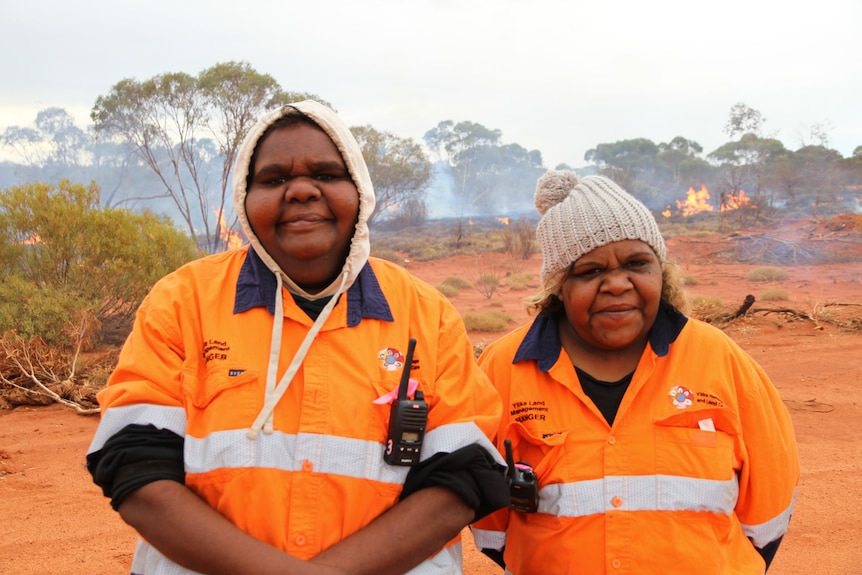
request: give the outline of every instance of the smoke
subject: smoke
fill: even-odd
[[[445,162],[439,161],[433,164],[431,183],[426,192],[425,199],[429,219],[438,219],[460,217],[466,216],[464,209],[456,193],[456,184],[450,168]]]

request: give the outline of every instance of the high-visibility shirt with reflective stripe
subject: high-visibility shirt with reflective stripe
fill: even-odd
[[[251,440],[245,435],[263,405],[273,317],[264,300],[243,310],[237,297],[238,278],[247,261],[245,248],[193,261],[159,282],[145,300],[108,386],[98,396],[104,415],[89,451],[99,450],[107,439],[130,423],[150,423],[185,436],[186,484],[212,506],[246,532],[299,558],[309,558],[358,530],[396,503],[409,468],[387,465],[382,461],[390,406],[373,401],[398,387],[409,338],[418,340],[410,373],[430,406],[422,459],[478,442],[496,454],[490,439],[500,418],[500,398],[473,359],[473,350],[458,312],[438,291],[393,264],[372,258],[348,292],[343,295],[311,345],[305,360],[274,412],[273,431]],[[280,378],[313,322],[287,294],[284,300],[284,331],[277,372]]]
[[[539,477],[539,513],[529,514],[503,510],[473,525],[473,535],[479,548],[505,549],[506,567],[514,575],[633,574],[763,574],[764,561],[756,550],[784,534],[792,511],[799,474],[797,451],[790,418],[777,391],[760,367],[723,332],[702,322],[667,313],[661,313],[611,427],[582,389],[575,371],[557,336],[556,319],[542,316],[487,347],[478,361],[502,394],[504,413],[496,441],[502,453],[506,437],[512,441],[515,459],[530,463]]]

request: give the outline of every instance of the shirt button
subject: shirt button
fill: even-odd
[[[621,560],[617,559],[613,559],[611,563],[611,566],[615,569],[619,569],[621,566]]]
[[[295,544],[299,546],[303,546],[306,542],[306,539],[304,535],[300,534],[295,537]]]
[[[607,440],[608,444],[613,445],[616,443],[616,438],[612,435],[607,438]]]
[[[621,506],[623,502],[621,498],[617,496],[616,496],[612,498],[611,503],[613,507],[617,508]]]
[[[309,460],[305,460],[302,465],[302,471],[306,472],[310,472],[313,471],[313,464]]]

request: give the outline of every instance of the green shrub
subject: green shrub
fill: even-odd
[[[787,292],[783,290],[776,288],[772,288],[763,291],[760,297],[761,300],[770,301],[784,301],[789,300],[789,296]]]
[[[461,278],[457,276],[447,276],[441,283],[457,289],[464,289],[472,287],[472,284],[468,280]]]
[[[468,332],[502,332],[507,331],[512,320],[511,316],[504,312],[497,310],[487,310],[489,311],[478,312],[468,311],[463,314],[463,318],[465,326]]]
[[[780,281],[788,278],[787,272],[781,268],[773,266],[762,266],[753,269],[746,275],[746,279],[757,282]]]
[[[458,288],[452,286],[445,283],[442,283],[435,286],[438,291],[448,298],[456,296],[460,293]]]
[[[140,303],[154,283],[164,275],[198,256],[193,240],[173,225],[168,218],[147,212],[136,214],[128,210],[99,207],[99,186],[76,184],[64,179],[56,186],[45,183],[32,183],[0,190],[0,273],[3,277],[0,299],[0,333],[13,330],[23,338],[40,337],[51,345],[69,340],[64,330],[84,317],[93,318],[97,322],[130,320]]]

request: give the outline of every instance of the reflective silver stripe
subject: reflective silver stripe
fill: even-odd
[[[184,458],[187,473],[203,473],[222,468],[269,468],[287,471],[300,471],[305,461],[312,463],[315,472],[331,474],[396,484],[403,484],[410,467],[388,466],[383,460],[383,444],[377,442],[316,434],[287,434],[277,431],[270,434],[262,433],[254,440],[247,438],[245,429],[213,432],[205,438],[186,437]]]
[[[728,480],[722,481],[663,475],[649,476],[611,476],[600,479],[548,485],[540,490],[539,512],[562,517],[580,517],[612,511],[696,511],[729,514],[733,512],[737,501],[739,488],[736,476]]]
[[[784,535],[787,530],[792,513],[795,505],[797,494],[797,489],[795,489],[791,503],[781,514],[770,520],[756,525],[742,524],[743,532],[751,539],[755,546],[761,549],[771,542]]]
[[[254,441],[247,438],[245,429],[214,432],[204,438],[185,437],[185,466],[188,473],[203,473],[222,468],[239,468],[258,467],[278,469],[286,471],[299,471],[307,460],[317,472],[402,485],[410,468],[385,464],[383,460],[384,444],[373,441],[307,433],[288,434],[277,431],[270,434],[262,433]],[[423,460],[439,451],[449,452],[472,443],[480,443],[491,453],[498,453],[473,422],[441,426],[427,433],[422,451]]]
[[[158,428],[171,430],[182,437],[185,433],[187,419],[184,408],[163,406],[148,404],[137,404],[133,405],[110,408],[105,411],[92,441],[88,449],[88,453],[92,453],[101,449],[107,440],[129,424],[138,424],[143,425],[152,424]]]
[[[505,460],[499,453],[495,446],[491,443],[474,422],[463,422],[442,425],[428,432],[424,439],[422,453],[423,460],[438,452],[451,452],[471,444],[478,444],[491,454],[500,465],[506,466]]]
[[[148,543],[142,540],[138,540],[134,558],[131,568],[132,574],[149,575],[193,575],[197,573],[179,566],[168,559]],[[442,550],[436,555],[420,564],[404,575],[462,575],[462,554],[461,543],[456,543]]]
[[[498,551],[502,550],[506,542],[506,531],[496,531],[481,529],[472,526],[470,528],[475,544],[478,549],[493,549]]]

